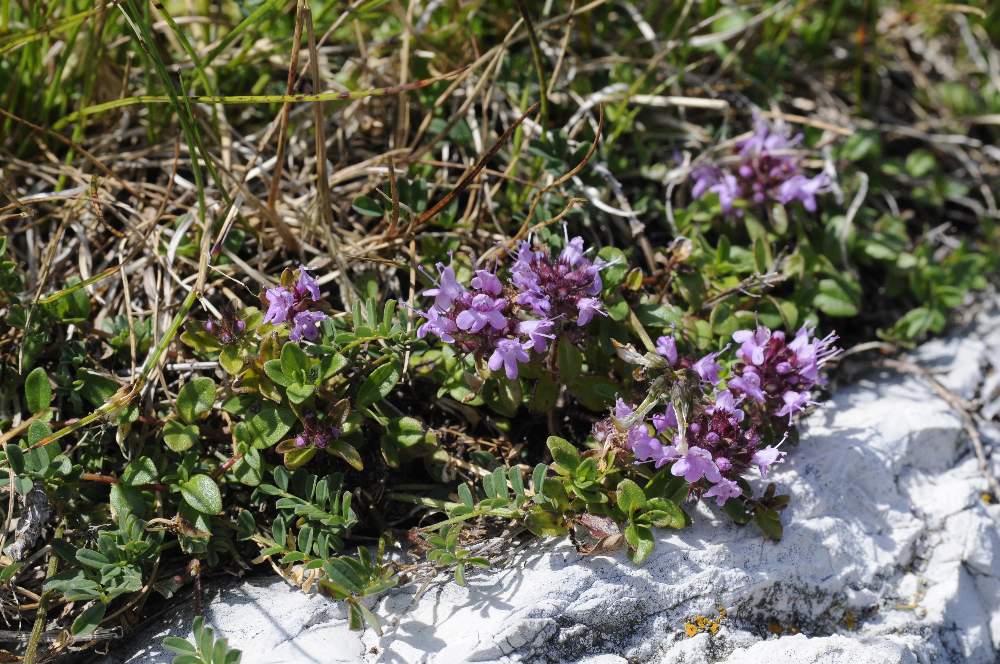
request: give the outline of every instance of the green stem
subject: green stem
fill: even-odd
[[[269,103],[347,101],[379,96],[395,95],[400,92],[422,88],[437,82],[455,77],[465,69],[461,69],[438,77],[386,88],[376,88],[346,92],[331,92],[315,94],[269,95],[176,95],[176,100],[192,103],[221,104],[264,104]],[[83,108],[58,120],[52,128],[57,131],[81,117],[97,114],[124,107],[142,104],[153,104],[174,103],[175,99],[168,95],[139,95],[117,99]]]
[[[23,664],[36,664],[38,660],[38,647],[46,621],[48,602],[56,591],[48,590],[42,593],[36,613],[35,619],[23,659]],[[58,557],[54,551],[50,555],[45,577],[46,580],[54,576],[58,570]],[[59,524],[53,537],[58,540],[62,535],[63,527]]]
[[[516,0],[517,7],[525,23],[529,42],[531,48],[533,63],[538,80],[540,101],[540,115],[539,122],[544,138],[548,122],[548,110],[547,87],[540,45],[529,13],[522,0]]]
[[[446,512],[450,509],[461,506],[462,504],[417,495],[399,492],[390,492],[387,496],[389,499],[419,505]]]
[[[38,441],[27,449],[32,449],[43,446],[60,439],[104,417],[109,417],[127,406],[142,390],[150,375],[158,363],[160,358],[176,335],[197,298],[198,293],[197,289],[193,289],[184,300],[166,333],[147,358],[139,374],[130,386],[123,388],[107,402],[89,414]]]
[[[648,352],[655,352],[656,348],[651,338],[631,308],[629,308],[629,324],[633,331],[640,339]]]

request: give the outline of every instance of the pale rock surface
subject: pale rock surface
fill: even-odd
[[[278,580],[255,580],[229,585],[208,603],[208,620],[244,651],[244,664],[299,662],[549,662],[701,664],[715,663],[864,664],[994,663],[1000,661],[1000,507],[982,500],[987,486],[977,468],[957,414],[917,378],[882,372],[840,389],[804,422],[801,443],[772,478],[793,500],[782,516],[785,537],[779,544],[766,541],[754,527],[733,527],[712,507],[698,506],[692,529],[658,532],[656,550],[644,567],[634,567],[621,555],[582,558],[567,541],[532,545],[505,568],[470,574],[468,589],[442,580],[418,597],[414,583],[390,592],[373,607],[385,624],[385,635],[349,632],[341,607],[314,596],[303,595]],[[994,358],[1000,358],[1000,312],[980,313],[974,325],[959,336],[926,344],[911,356],[964,398],[975,399],[984,383],[991,386]],[[163,635],[188,635],[191,615],[181,615],[152,626],[133,638],[131,648],[106,659],[107,664],[169,662],[158,646]],[[699,615],[717,619],[719,607],[728,611],[717,633],[686,637],[683,624]],[[990,423],[983,422],[986,441],[1000,439]]]

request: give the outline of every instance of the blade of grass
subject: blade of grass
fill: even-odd
[[[82,116],[98,114],[119,108],[142,104],[178,103],[180,99],[195,103],[243,105],[269,103],[347,101],[379,96],[394,95],[404,91],[417,90],[460,75],[466,68],[459,69],[439,76],[412,82],[403,85],[344,92],[332,92],[315,94],[271,95],[230,95],[226,96],[214,95],[141,95],[122,98],[80,109],[62,118],[53,125],[58,130]]]
[[[287,141],[287,132],[291,106],[290,102],[283,102],[281,110],[280,125],[278,131],[278,139],[275,168],[272,174],[267,203],[267,207],[273,211],[277,200],[284,160]],[[301,4],[297,4],[291,51],[286,86],[286,94],[291,96],[297,77],[299,54],[301,47],[301,39],[303,20]]]
[[[47,26],[8,37],[0,40],[0,55],[4,55],[30,43],[75,26],[79,24],[100,11],[102,7],[98,6],[72,15]],[[10,7],[5,7],[2,19],[6,22]]]
[[[204,67],[208,68],[221,53],[225,51],[236,38],[255,23],[260,20],[277,7],[287,1],[285,0],[269,0],[256,9],[235,27],[205,56]]]

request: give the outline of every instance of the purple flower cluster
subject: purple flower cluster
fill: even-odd
[[[755,204],[762,204],[769,200],[786,205],[798,200],[810,213],[817,210],[816,195],[828,190],[832,182],[824,172],[809,178],[802,173],[798,157],[792,152],[802,140],[801,133],[791,137],[787,129],[773,126],[762,118],[758,117],[754,133],[751,137],[736,144],[735,152],[738,165],[735,169],[718,165],[708,165],[697,168],[691,173],[694,180],[692,195],[697,199],[708,193],[717,193],[723,212],[741,215],[742,211],[733,207],[736,200],[745,200]]]
[[[319,324],[328,317],[325,313],[315,309],[315,304],[321,297],[318,284],[303,265],[299,270],[299,279],[292,287],[280,286],[266,290],[264,297],[269,304],[263,321],[275,325],[291,322],[292,328],[289,337],[292,341],[306,340],[315,341],[319,338]]]
[[[598,259],[591,261],[586,257],[582,238],[576,237],[568,241],[557,259],[553,260],[547,251],[533,250],[528,242],[521,243],[516,260],[511,267],[511,281],[518,291],[516,303],[530,307],[534,314],[550,318],[576,319],[577,326],[584,326],[590,322],[595,314],[604,314],[604,309],[599,296],[603,286],[599,272],[605,265]]]
[[[214,321],[208,321],[203,324],[204,330],[215,337],[221,345],[226,346],[237,342],[246,330],[246,322],[240,318],[232,308],[228,307],[223,309],[221,319]]]
[[[317,449],[324,449],[330,442],[339,438],[342,432],[340,428],[334,425],[325,423],[318,420],[313,416],[309,415],[303,421],[303,431],[295,437],[294,443],[297,448],[313,447]]]
[[[569,320],[575,320],[575,327],[585,327],[596,314],[606,315],[600,296],[602,284],[599,272],[605,266],[599,259],[591,260],[586,257],[582,238],[573,237],[556,259],[547,250],[534,250],[529,242],[522,242],[505,283],[494,271],[478,269],[467,287],[458,281],[453,267],[438,263],[439,277],[435,287],[424,291],[422,295],[434,298],[433,305],[426,310],[416,312],[425,320],[416,331],[419,339],[431,334],[467,353],[486,358],[488,366],[493,372],[502,369],[510,380],[518,377],[518,365],[531,361],[530,351],[543,354]]]
[[[821,339],[813,337],[808,327],[802,327],[789,343],[782,331],[772,331],[762,325],[753,330],[743,330],[734,333],[733,338],[740,346],[736,353],[739,362],[733,366],[733,376],[727,381],[730,389],[777,417],[788,417],[789,425],[796,414],[812,403],[810,393],[814,387],[823,383],[822,366],[840,352],[834,345],[838,337],[832,333]]]
[[[720,375],[723,369],[717,360],[722,351],[711,353],[697,360],[679,355],[676,342],[672,337],[659,337],[655,349],[675,370],[690,371],[699,377],[704,390],[689,406],[689,416],[685,427],[680,423],[672,403],[668,403],[664,411],[629,427],[620,444],[632,453],[637,463],[650,462],[658,469],[670,463],[670,474],[685,479],[691,486],[693,495],[714,498],[719,506],[743,493],[737,480],[754,465],[765,478],[770,467],[784,459],[781,443],[764,446],[762,438],[779,436],[792,422],[792,418],[810,403],[811,389],[822,383],[821,369],[826,362],[840,351],[833,346],[837,337],[833,333],[822,339],[815,339],[808,328],[802,327],[790,343],[786,343],[784,333],[761,326],[754,330],[740,330],[732,338],[739,346],[729,375],[724,384]],[[635,412],[634,407],[619,399],[613,413],[615,420],[624,421]],[[601,422],[597,430],[606,438],[609,426]]]

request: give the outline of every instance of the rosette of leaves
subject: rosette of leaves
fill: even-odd
[[[368,623],[381,637],[382,632],[379,619],[364,603],[364,598],[376,595],[396,586],[399,581],[391,564],[384,562],[385,542],[383,537],[376,552],[363,547],[358,548],[356,557],[343,556],[330,559],[321,566],[325,576],[319,583],[321,590],[333,598],[346,602],[348,609],[349,627],[356,630],[361,629]]]
[[[171,636],[164,638],[163,643],[164,648],[176,655],[172,660],[172,664],[239,664],[242,654],[240,650],[230,647],[225,638],[217,638],[213,629],[205,626],[204,616],[195,616],[192,628],[194,639],[193,643],[183,638]]]
[[[163,538],[161,532],[148,530],[144,521],[129,513],[120,519],[116,528],[99,532],[95,548],[86,547],[75,549],[58,540],[53,545],[55,552],[74,568],[51,577],[43,585],[45,591],[56,591],[69,601],[90,602],[89,606],[75,619],[71,630],[75,634],[86,634],[95,630],[103,619],[111,602],[122,595],[140,591],[149,570],[159,555],[159,549]]]
[[[438,532],[428,534],[424,539],[430,548],[426,554],[427,560],[439,566],[452,568],[455,581],[462,586],[466,585],[465,573],[468,566],[480,567],[484,568],[489,567],[489,561],[485,558],[473,555],[467,550],[458,546],[459,539],[462,529],[460,525],[445,526]]]
[[[241,538],[253,540],[262,546],[261,555],[275,557],[280,554],[279,563],[283,565],[303,563],[306,570],[319,569],[333,555],[343,551],[345,539],[358,520],[351,506],[351,493],[344,490],[342,474],[333,473],[321,478],[301,468],[291,473],[279,465],[272,470],[274,484],[263,483],[256,489],[255,498],[273,497],[278,513],[271,522],[269,537],[257,532],[257,527],[251,511],[241,510],[238,522]]]

